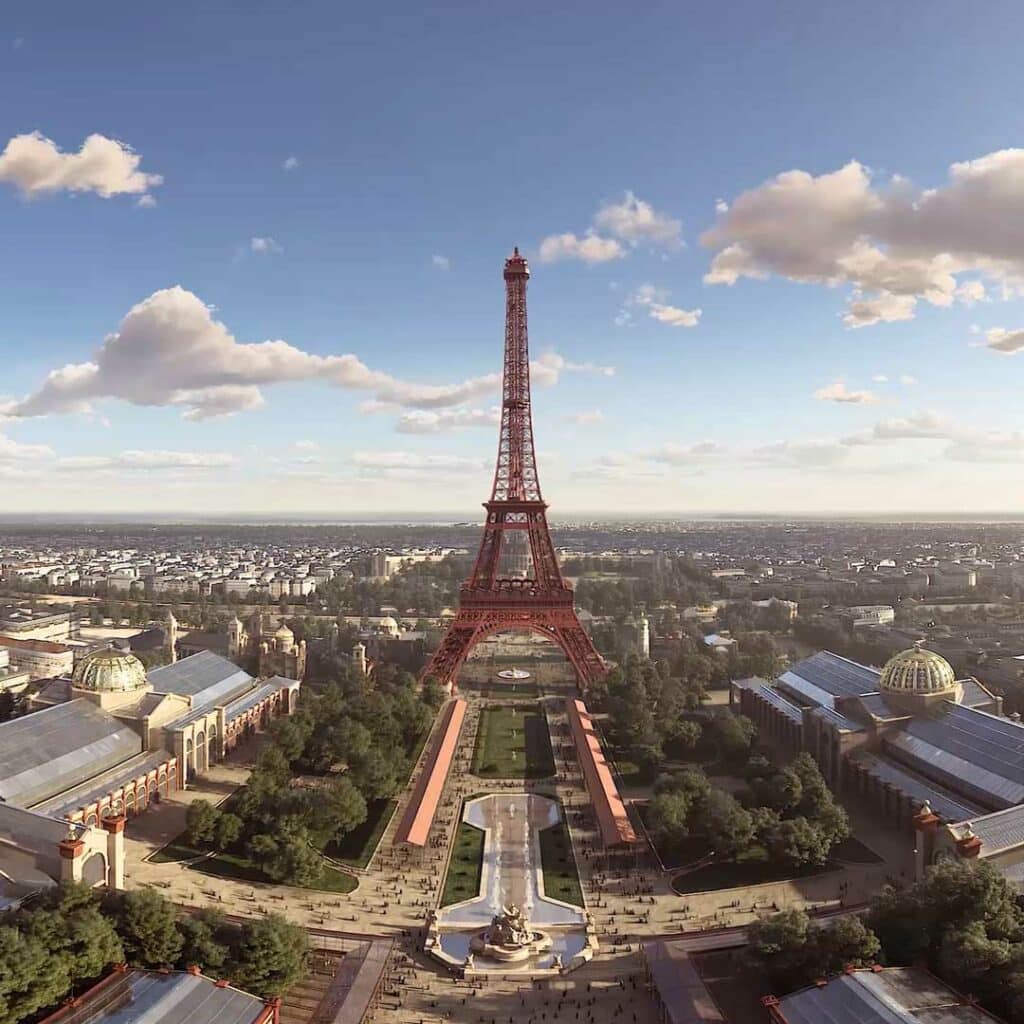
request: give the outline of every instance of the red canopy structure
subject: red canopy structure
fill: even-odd
[[[597,816],[603,844],[607,847],[635,844],[638,840],[604,754],[590,714],[582,700],[566,701],[569,721],[584,779]]]
[[[452,701],[444,708],[438,732],[429,752],[395,836],[394,842],[423,847],[426,843],[448,772],[453,758],[466,710],[466,701],[460,698]]]

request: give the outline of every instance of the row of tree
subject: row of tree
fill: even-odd
[[[667,850],[680,845],[685,839],[695,836],[705,839],[709,850],[721,858],[742,861],[765,861],[794,869],[825,864],[833,847],[851,833],[847,815],[833,797],[812,757],[804,752],[784,768],[777,768],[761,757],[752,758],[748,770],[749,786],[735,796],[711,784],[701,769],[694,767],[659,778],[646,812],[647,825],[656,844]]]
[[[800,911],[785,911],[750,927],[748,956],[752,965],[765,973],[779,995],[851,966],[867,966],[879,960],[893,966],[925,965],[952,986],[980,998],[984,1005],[1013,1024],[1024,1024],[1024,909],[1014,887],[989,862],[945,861],[929,869],[925,877],[904,891],[887,886],[874,900],[863,920],[856,917],[843,918],[824,926],[815,925]]]
[[[321,855],[366,821],[370,803],[391,799],[409,777],[413,757],[444,695],[436,688],[419,689],[412,674],[381,665],[372,683],[352,668],[343,668],[335,679],[306,689],[302,707],[292,716],[277,720],[246,784],[227,801],[222,811],[203,801],[192,802],[186,815],[190,841],[200,848],[232,851],[249,858],[273,881],[306,886],[316,885],[325,865]]]
[[[307,951],[306,931],[273,914],[237,926],[212,910],[186,916],[162,896],[150,890],[102,893],[82,885],[61,886],[38,898],[31,906],[0,917],[0,1024],[17,1024],[79,992],[102,977],[117,962],[141,968],[184,968],[196,965],[213,978],[229,978],[234,986],[265,998],[283,993],[302,975]]]

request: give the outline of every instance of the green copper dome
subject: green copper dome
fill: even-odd
[[[94,652],[81,660],[75,668],[72,679],[73,684],[76,688],[100,692],[123,692],[136,690],[145,687],[147,683],[146,670],[141,661],[131,653],[110,649]]]

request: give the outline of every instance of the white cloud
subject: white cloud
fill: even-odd
[[[155,197],[148,193],[141,196],[135,203],[136,207],[141,208],[153,208],[157,206],[157,201]]]
[[[602,423],[605,419],[604,414],[599,410],[590,410],[575,413],[570,416],[570,421],[579,426],[592,426]]]
[[[385,451],[381,452],[357,451],[352,454],[351,460],[360,475],[373,478],[422,480],[465,476],[469,474],[478,474],[488,466],[487,461],[459,456],[431,453],[420,453],[404,451]]]
[[[0,461],[31,461],[48,458],[53,455],[52,449],[45,445],[35,444],[26,444],[17,442],[1,433],[0,436]]]
[[[250,239],[249,247],[251,252],[261,254],[280,254],[284,252],[283,247],[274,238],[267,236],[255,236]]]
[[[656,288],[651,284],[643,284],[626,299],[626,306],[639,306],[647,309],[648,315],[659,322],[670,326],[691,328],[698,325],[702,313],[702,309],[688,310],[666,304],[663,300],[668,297],[665,292]],[[615,320],[620,327],[631,322],[628,311],[624,308]]]
[[[847,447],[838,441],[827,439],[810,439],[808,440],[790,440],[775,442],[755,448],[748,457],[751,462],[772,465],[803,467],[823,467],[834,466],[845,461],[849,454]]]
[[[286,171],[291,171],[299,167],[300,163],[299,159],[295,155],[290,155],[283,161],[282,168]]]
[[[433,254],[431,258],[432,265],[443,271],[449,271],[451,267],[451,260],[446,256],[439,254]]]
[[[439,408],[458,405],[497,390],[501,375],[491,374],[450,385],[419,385],[368,368],[355,354],[316,356],[280,340],[251,343],[239,343],[196,295],[177,286],[154,293],[127,313],[116,332],[107,337],[91,362],[67,365],[51,372],[38,390],[23,400],[10,403],[0,410],[13,418],[85,411],[95,399],[116,398],[141,406],[180,406],[189,418],[198,419],[258,408],[263,402],[261,386],[291,381],[320,380],[344,389],[372,391],[377,401],[396,407]]]
[[[397,421],[395,429],[400,433],[411,434],[436,434],[466,427],[493,427],[500,423],[500,410],[495,407],[490,409],[479,409],[468,408],[439,410],[411,410],[402,414]]]
[[[900,384],[906,386],[914,386],[919,383],[918,379],[912,375],[908,374],[902,374],[899,379]]]
[[[846,311],[842,318],[845,325],[852,328],[871,326],[880,322],[899,322],[913,319],[917,301],[914,296],[886,293],[867,298],[861,297],[862,293],[858,289],[848,302]]]
[[[1024,328],[1008,330],[1000,327],[996,327],[986,331],[984,335],[985,339],[984,346],[996,352],[1012,356],[1024,348]]]
[[[919,300],[944,308],[957,300],[969,304],[986,299],[985,287],[980,280],[958,281],[958,275],[972,272],[992,279],[1011,291],[1020,290],[1024,277],[1024,149],[1008,149],[952,166],[945,186],[923,190],[896,176],[884,187],[876,185],[867,167],[854,161],[833,172],[817,176],[801,170],[788,171],[736,197],[701,241],[716,252],[705,280],[711,284],[733,284],[741,277],[763,278],[773,274],[802,282],[851,286],[852,293],[844,321],[851,327],[912,318]]]
[[[372,400],[363,411],[372,412],[406,409],[444,410],[497,394],[501,375],[495,372],[446,385],[412,383],[370,368],[353,354],[316,356],[281,340],[247,343],[239,342],[196,295],[178,286],[156,292],[130,310],[116,332],[107,336],[92,361],[66,365],[52,371],[37,390],[21,400],[0,406],[0,413],[15,418],[88,411],[95,400],[118,399],[140,406],[174,406],[182,408],[187,419],[199,420],[257,409],[263,405],[263,387],[280,383],[317,380],[343,389],[370,392]],[[546,352],[530,364],[538,386],[555,385],[563,372],[613,376],[614,367],[572,362],[555,352]]]
[[[555,352],[549,350],[530,362],[531,381],[537,385],[545,387],[556,385],[562,372],[567,372],[610,377],[615,375],[614,367],[600,365],[589,362],[578,363],[569,360]]]
[[[229,467],[235,464],[234,456],[224,453],[208,453],[184,451],[140,450],[128,450],[115,455],[101,456],[69,456],[58,459],[56,465],[59,470],[70,471],[84,471],[106,469],[153,470],[190,469],[204,470]]]
[[[876,422],[869,431],[844,438],[843,443],[849,445],[861,445],[884,441],[914,439],[948,439],[958,434],[953,424],[934,411],[925,411],[905,417],[891,418]]]
[[[878,401],[877,395],[867,390],[849,390],[841,379],[822,387],[814,392],[814,398],[823,401],[827,401],[844,404],[871,404]]]
[[[876,374],[872,377],[872,381],[876,383],[887,383],[889,379],[887,375],[883,374]]]
[[[627,247],[634,248],[641,244],[667,251],[675,250],[681,247],[681,223],[666,214],[657,211],[647,202],[638,198],[632,191],[627,191],[622,201],[605,203],[597,211],[590,226],[582,236],[569,232],[546,236],[540,244],[539,257],[543,263],[574,259],[593,264],[606,262],[624,257],[627,253]]]
[[[301,439],[293,442],[292,446],[295,450],[300,451],[314,452],[319,451],[320,447],[319,443],[310,439]]]
[[[621,258],[625,255],[625,251],[617,240],[600,236],[591,232],[582,237],[569,233],[548,236],[542,240],[539,250],[540,262],[550,263],[566,260],[579,260],[588,264],[601,263]]]
[[[956,289],[954,294],[958,301],[969,306],[974,305],[975,303],[988,301],[988,296],[984,283],[979,280],[968,280],[959,285]]]
[[[88,136],[79,151],[67,153],[61,151],[56,144],[37,131],[12,137],[0,155],[0,182],[12,183],[27,197],[58,191],[92,192],[104,198],[122,194],[143,194],[164,181],[161,175],[142,172],[139,168],[142,158],[123,142],[97,134]]]
[[[681,222],[655,210],[650,204],[640,199],[631,191],[627,191],[623,200],[618,203],[607,203],[598,210],[594,218],[594,225],[596,229],[632,245],[644,242],[669,249],[679,248],[681,244]]]

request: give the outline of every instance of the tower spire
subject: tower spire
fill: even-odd
[[[504,265],[506,308],[501,420],[496,467],[490,500],[484,504],[487,516],[473,573],[460,589],[459,610],[425,672],[452,686],[462,663],[479,640],[503,629],[533,630],[560,644],[583,686],[603,677],[607,669],[575,614],[572,588],[562,577],[548,527],[537,473],[531,407],[526,293],[530,270],[516,247]]]

